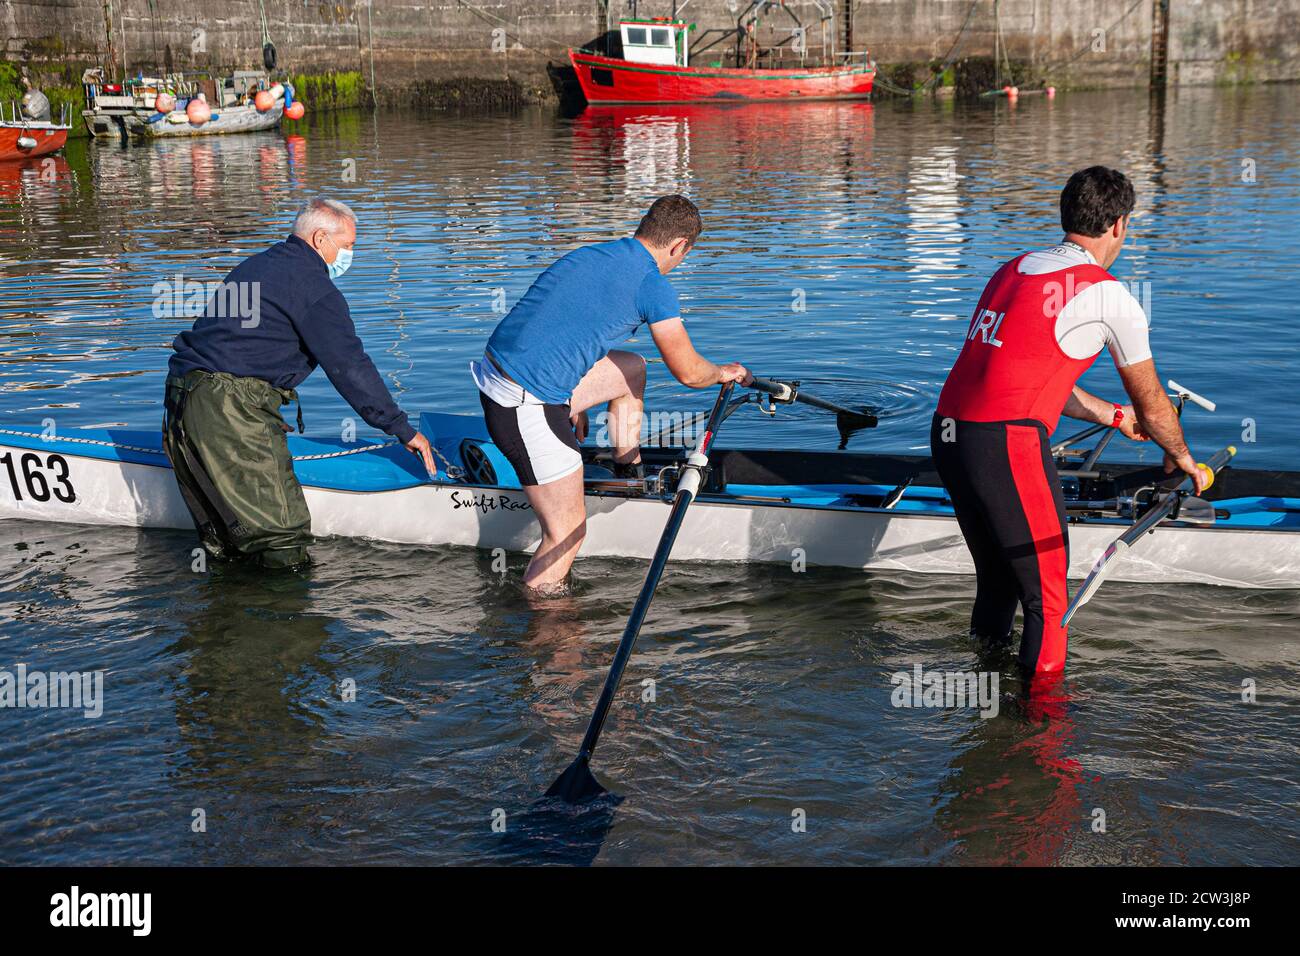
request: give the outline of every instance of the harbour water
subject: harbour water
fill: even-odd
[[[880,409],[881,427],[854,439],[855,450],[921,450],[934,402],[984,281],[1002,260],[1057,239],[1056,194],[1071,170],[1099,162],[1125,169],[1139,190],[1130,243],[1113,271],[1147,304],[1160,371],[1219,402],[1217,413],[1189,409],[1185,426],[1197,452],[1237,442],[1242,466],[1300,470],[1297,309],[1300,88],[1172,90],[1163,105],[1133,90],[1004,101],[607,108],[567,118],[545,108],[500,115],[398,112],[321,114],[295,131],[131,146],[75,143],[48,164],[0,167],[0,427],[156,427],[170,338],[190,321],[165,305],[175,282],[217,281],[236,261],[282,236],[298,202],[320,192],[348,201],[361,217],[356,262],[340,283],[369,352],[407,410],[477,411],[466,368],[501,315],[549,261],[577,244],[627,234],[653,197],[685,191],[701,205],[707,231],[674,280],[699,350]],[[504,839],[574,752],[645,567],[636,561],[581,560],[572,598],[539,608],[520,596],[521,555],[502,574],[484,553],[324,540],[310,573],[270,578],[230,569],[192,573],[189,534],[0,521],[0,670],[103,672],[103,715],[65,709],[0,708],[0,863],[487,863],[544,858]],[[597,863],[1295,863],[1300,724],[1300,593],[1111,584],[1075,621],[1063,701],[1047,715],[1019,707],[1007,661],[1000,712],[894,707],[892,675],[913,669],[966,670],[983,660],[965,636],[971,579],[720,565],[670,566],[601,744],[597,771],[625,797],[600,835],[574,852]],[[812,412],[783,409],[777,418],[735,415],[718,444],[833,449],[834,425]],[[674,384],[644,334],[630,345],[651,358],[649,410],[697,411],[712,399]],[[350,411],[319,372],[300,390],[309,434],[336,435]],[[1118,399],[1118,378],[1104,356],[1083,384]],[[1151,450],[1128,446],[1117,457],[1152,461]]]

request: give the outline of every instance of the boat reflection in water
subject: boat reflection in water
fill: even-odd
[[[72,168],[62,154],[21,161],[0,163],[0,201],[16,204],[31,203],[33,210],[40,206],[41,201],[52,196],[65,195],[75,189],[75,179]],[[27,238],[22,234],[12,237],[19,242]]]
[[[705,202],[732,192],[745,201],[743,217],[746,223],[784,217],[783,211],[769,203],[773,191],[788,190],[791,176],[828,188],[858,188],[870,164],[874,137],[874,107],[866,102],[837,103],[750,103],[731,105],[594,106],[572,119],[572,170],[577,194],[590,201],[592,186],[602,187],[617,209],[608,216],[639,217],[646,202],[666,193],[697,193],[706,184]],[[708,220],[706,207],[706,231],[716,232],[716,224]],[[836,228],[834,217],[822,226]]]

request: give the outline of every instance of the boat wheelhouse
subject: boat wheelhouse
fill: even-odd
[[[682,21],[654,20],[622,20],[620,24],[620,36],[625,58],[630,62],[686,67],[688,64],[689,50],[688,39],[693,25]]]

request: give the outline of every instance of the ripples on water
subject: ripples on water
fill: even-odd
[[[324,191],[352,202],[363,219],[356,263],[342,284],[372,355],[408,409],[475,410],[464,368],[492,329],[497,289],[512,303],[550,259],[579,243],[624,234],[655,195],[684,190],[704,208],[706,236],[675,278],[700,349],[881,409],[882,425],[854,448],[922,448],[935,398],[983,281],[1001,259],[1056,238],[1055,195],[1068,172],[1093,161],[1121,165],[1138,183],[1139,212],[1117,275],[1150,284],[1155,348],[1163,371],[1220,401],[1220,413],[1188,415],[1198,447],[1239,440],[1242,418],[1255,418],[1260,436],[1241,463],[1294,468],[1300,435],[1292,362],[1300,341],[1294,306],[1297,90],[1176,90],[1161,124],[1138,93],[1079,94],[1018,105],[863,104],[589,111],[580,116],[320,115],[302,136],[258,135],[122,149],[76,143],[49,167],[0,166],[0,425],[155,427],[169,341],[185,320],[152,316],[153,282],[176,274],[210,280],[280,235],[303,196]],[[517,820],[575,749],[644,568],[634,562],[584,561],[573,599],[541,612],[519,600],[520,557],[503,580],[475,553],[325,541],[309,578],[268,581],[223,571],[201,579],[188,573],[187,535],[10,523],[0,524],[0,667],[106,668],[109,708],[99,721],[63,712],[5,711],[0,757],[0,862],[476,862],[518,859],[488,829],[495,807]],[[598,862],[1294,862],[1299,598],[1295,594],[1109,585],[1075,627],[1064,719],[892,709],[889,674],[913,666],[965,669],[977,658],[962,634],[972,587],[967,579],[676,565],[667,576],[597,755],[600,773],[627,797],[593,851]],[[739,415],[728,421],[724,443],[833,448],[833,423],[785,408],[776,423]],[[310,432],[331,433],[349,412],[319,374],[302,389]],[[653,366],[651,407],[702,409],[709,396],[686,392]],[[1103,360],[1088,382],[1108,395],[1117,381]],[[189,834],[192,808],[208,809],[208,836]],[[808,834],[791,833],[792,808],[808,812]],[[1242,680],[1259,685],[1259,704],[1240,703]],[[357,681],[358,703],[339,701],[342,679]],[[657,680],[657,702],[639,702],[644,678]],[[1096,807],[1108,814],[1105,837],[1089,828]],[[1255,160],[1257,182],[1241,183],[1242,159]]]

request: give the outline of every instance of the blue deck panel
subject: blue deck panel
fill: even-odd
[[[523,487],[513,467],[492,442],[482,417],[442,413],[423,413],[420,417],[420,430],[429,440],[435,449],[448,460],[458,465],[463,465],[460,455],[461,444],[466,437],[479,442],[481,449],[492,465],[500,487],[517,489]],[[442,462],[438,462],[440,469],[444,467]]]
[[[413,487],[430,482],[420,459],[396,442],[382,448],[340,457],[305,461],[297,460],[300,456],[325,454],[377,443],[371,440],[362,440],[349,444],[342,441],[290,436],[289,447],[295,458],[295,471],[303,485],[354,492],[387,491]]]

